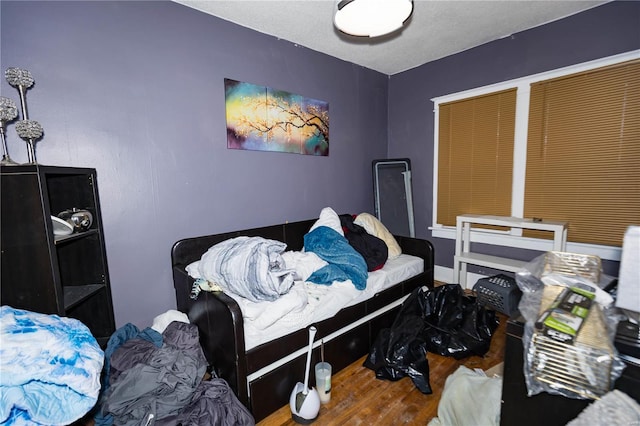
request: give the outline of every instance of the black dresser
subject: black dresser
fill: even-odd
[[[529,425],[536,426],[543,425],[547,426],[564,425],[576,418],[593,400],[573,399],[544,392],[528,397],[523,368],[524,357],[522,338],[524,330],[524,323],[518,320],[510,319],[507,324],[504,364],[501,417],[501,426],[524,426]],[[636,364],[631,360],[625,360],[626,367],[616,382],[614,387],[624,392],[640,403],[640,364]]]

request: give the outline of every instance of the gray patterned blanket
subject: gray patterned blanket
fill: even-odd
[[[220,287],[223,291],[232,293],[254,302],[265,301],[272,301],[289,291],[294,282],[294,271],[286,268],[281,254],[287,249],[285,243],[260,237],[250,237],[242,236],[223,241],[213,246],[203,255],[198,265],[198,270],[200,277]]]

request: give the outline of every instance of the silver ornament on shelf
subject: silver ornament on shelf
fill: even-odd
[[[12,99],[0,96],[0,121],[3,123],[9,122],[17,117],[17,108],[14,101]]]
[[[38,139],[43,135],[43,130],[41,126],[37,121],[33,120],[21,120],[16,123],[16,130],[19,136],[23,139]]]
[[[19,86],[23,86],[27,88],[31,87],[34,83],[34,80],[30,72],[26,70],[14,67],[10,67],[5,71],[5,75],[7,82],[11,85],[15,87]]]
[[[4,97],[0,97],[0,135],[2,144],[3,152],[2,160],[0,162],[1,165],[17,165],[17,163],[10,158],[6,143],[6,135],[5,131],[6,127],[6,123],[13,121],[17,116],[17,107],[12,99]]]
[[[15,124],[16,131],[20,137],[27,142],[28,148],[28,162],[31,164],[36,164],[35,149],[35,142],[42,137],[43,133],[42,127],[37,121],[33,120],[20,120]]]
[[[10,85],[16,87],[19,91],[22,109],[23,119],[27,120],[29,119],[28,114],[26,100],[26,90],[32,86],[35,81],[30,72],[27,70],[14,67],[10,67],[5,72],[5,78]]]
[[[26,91],[36,82],[28,70],[15,67],[6,68],[5,74],[5,78],[10,85],[17,88],[20,96],[22,115],[22,120],[16,123],[16,130],[19,136],[27,142],[28,152],[28,164],[36,164],[35,149],[35,143],[37,139],[41,138],[43,133],[41,125],[37,122],[29,119],[26,98]]]

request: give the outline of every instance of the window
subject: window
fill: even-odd
[[[440,105],[440,129],[438,143],[438,192],[439,196],[437,214],[438,223],[451,226],[456,226],[456,216],[465,213],[480,214],[489,213],[508,217],[511,213],[511,192],[513,161],[513,149],[515,118],[516,89],[481,96]]]
[[[529,118],[524,209],[525,217],[569,218],[569,239],[576,242],[621,246],[625,230],[630,224],[640,224],[640,60],[532,84]]]
[[[640,223],[640,149],[640,50],[613,57],[434,99],[435,106],[434,171],[434,236],[454,238],[455,216],[466,213],[542,218],[569,221],[569,250],[599,255],[606,259],[619,259],[619,248],[602,246],[620,246],[627,225]],[[546,250],[547,245],[536,244],[544,234],[526,233],[517,245],[512,240],[501,244]],[[512,142],[505,136],[507,132],[512,136]]]

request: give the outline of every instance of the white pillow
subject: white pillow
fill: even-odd
[[[320,258],[316,253],[310,252],[287,251],[282,254],[282,259],[284,260],[286,269],[291,269],[295,271],[295,279],[305,281],[316,271],[329,264],[328,262]]]
[[[401,248],[394,237],[382,223],[374,216],[368,213],[361,213],[355,218],[354,223],[364,228],[368,234],[373,235],[383,240],[387,244],[388,250],[388,258],[391,259],[398,257],[402,252]]]
[[[312,226],[309,231],[310,232],[320,226],[326,226],[333,229],[341,235],[344,236],[344,233],[342,228],[340,219],[337,213],[333,209],[329,207],[324,207],[321,212],[319,218]]]

